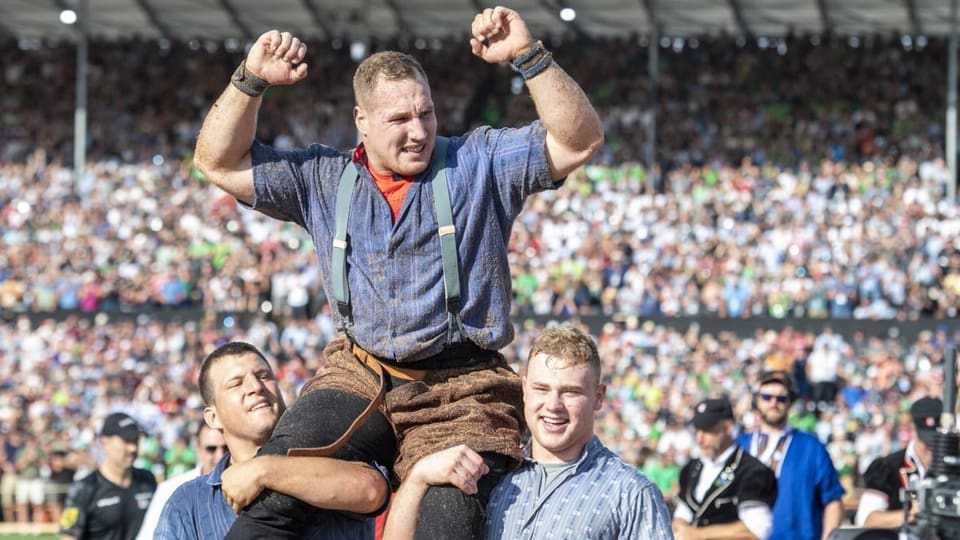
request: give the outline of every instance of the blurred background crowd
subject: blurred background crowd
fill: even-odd
[[[511,246],[517,339],[504,353],[517,366],[536,332],[551,321],[591,321],[607,369],[607,403],[599,423],[601,439],[650,475],[671,498],[679,469],[696,450],[688,420],[697,400],[722,393],[733,396],[743,427],[755,425],[749,398],[761,369],[784,369],[794,374],[801,398],[793,410],[793,424],[815,432],[827,445],[851,497],[871,459],[900,448],[910,437],[909,404],[919,396],[942,394],[944,349],[955,344],[960,288],[960,206],[946,197],[948,174],[942,156],[945,42],[798,36],[761,42],[732,38],[666,40],[661,45],[661,77],[655,98],[648,88],[645,41],[629,39],[550,44],[559,62],[583,85],[603,117],[608,142],[598,159],[570,177],[564,189],[534,197],[514,228]],[[323,361],[322,348],[335,332],[319,283],[311,240],[300,229],[242,209],[193,169],[190,154],[200,120],[241,58],[241,50],[202,42],[111,42],[90,46],[89,164],[79,180],[72,171],[73,61],[68,45],[20,41],[0,44],[0,414],[0,500],[5,521],[54,519],[72,473],[96,467],[96,429],[109,412],[122,409],[141,420],[150,434],[141,446],[140,464],[162,478],[193,467],[196,457],[189,439],[201,417],[195,375],[204,354],[230,338],[253,342],[275,362],[288,403]],[[268,91],[257,135],[278,147],[301,147],[317,140],[342,149],[353,145],[350,46],[337,41],[311,44],[307,82]],[[472,60],[466,45],[438,39],[372,45],[414,51],[431,78],[441,134],[454,134],[479,124],[514,125],[534,117],[512,71]],[[659,128],[657,163],[644,165],[645,119],[655,105]],[[929,323],[918,333],[876,332],[865,322]],[[719,330],[697,322],[708,318],[752,322]],[[860,331],[836,331],[847,320],[864,320]]]

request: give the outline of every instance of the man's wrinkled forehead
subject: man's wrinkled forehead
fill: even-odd
[[[428,82],[423,75],[419,74],[408,77],[393,77],[389,78],[386,74],[381,73],[377,77],[373,85],[367,89],[363,90],[356,96],[357,104],[362,107],[369,107],[371,101],[389,85],[407,82],[413,82],[419,84],[423,89],[424,93],[428,99],[432,99],[431,89]]]

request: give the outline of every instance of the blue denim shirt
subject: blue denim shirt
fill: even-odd
[[[210,473],[193,479],[179,486],[163,508],[154,536],[154,540],[204,540],[224,538],[236,519],[236,515],[223,494],[221,476],[231,460],[228,452]],[[318,512],[318,517],[312,525],[311,531],[302,537],[313,540],[373,540],[375,531],[375,519],[353,519],[334,512]]]
[[[540,493],[544,472],[543,467],[531,459],[525,458],[519,468],[502,479],[494,489],[487,507],[486,536],[487,540],[532,540],[546,538],[561,540],[633,540],[640,539],[665,540],[673,538],[672,522],[661,492],[652,482],[635,468],[627,464],[593,437],[574,467],[552,482]]]
[[[440,248],[430,169],[413,179],[395,224],[389,206],[366,168],[361,166],[351,205],[348,233],[347,271],[354,323],[350,334],[361,347],[378,356],[400,362],[410,362],[440,353],[446,345],[447,319]],[[461,288],[461,317],[468,340],[485,349],[497,350],[513,341],[513,329],[509,315],[512,293],[507,251],[512,225],[530,194],[559,186],[551,180],[545,153],[546,130],[539,121],[523,128],[494,129],[483,126],[463,136],[450,139],[446,159],[446,171],[457,238]],[[296,223],[307,229],[315,245],[327,298],[333,298],[330,271],[332,242],[335,226],[335,199],[340,176],[352,155],[316,144],[302,150],[280,152],[256,141],[251,149],[256,193],[253,208],[273,217]]]

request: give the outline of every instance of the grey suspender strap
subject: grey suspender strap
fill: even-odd
[[[332,261],[331,265],[333,294],[336,307],[341,319],[343,332],[349,337],[352,326],[352,317],[350,307],[350,300],[346,269],[346,252],[348,245],[346,234],[347,225],[349,220],[350,206],[352,195],[358,175],[357,169],[354,162],[348,162],[341,175],[337,193],[335,211],[335,232],[332,250]]]
[[[447,344],[455,342],[455,333],[459,333],[462,338],[466,336],[459,313],[460,309],[460,292],[459,265],[456,238],[456,231],[453,221],[445,168],[445,162],[448,139],[443,137],[437,137],[431,165],[433,172],[432,185],[440,239],[446,307],[448,315]],[[334,300],[342,322],[342,330],[350,337],[350,331],[353,323],[350,306],[350,299],[346,268],[346,254],[348,243],[346,231],[348,222],[352,195],[358,175],[356,166],[350,161],[341,175],[337,191],[335,212],[336,220],[331,269]]]
[[[446,343],[450,344],[455,342],[456,332],[463,338],[466,337],[460,316],[460,287],[456,232],[452,217],[452,209],[445,170],[445,161],[448,138],[437,137],[434,153],[434,160],[435,172],[431,182],[435,201],[435,211],[438,223],[438,233],[440,238],[444,285],[448,327]]]

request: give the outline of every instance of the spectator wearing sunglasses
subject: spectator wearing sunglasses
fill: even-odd
[[[136,540],[152,540],[163,508],[166,502],[179,486],[199,476],[210,473],[228,450],[223,436],[221,432],[212,428],[201,420],[196,436],[198,462],[196,467],[180,474],[174,475],[160,483],[151,501]]]
[[[788,422],[788,414],[796,395],[791,376],[782,370],[762,373],[754,399],[754,406],[758,414],[759,430],[741,434],[738,440],[739,445],[775,472],[778,482],[778,494],[773,510],[773,529],[769,539],[774,540],[824,540],[841,522],[843,515],[842,498],[845,492],[839,481],[839,476],[824,445],[814,435],[792,428]]]

